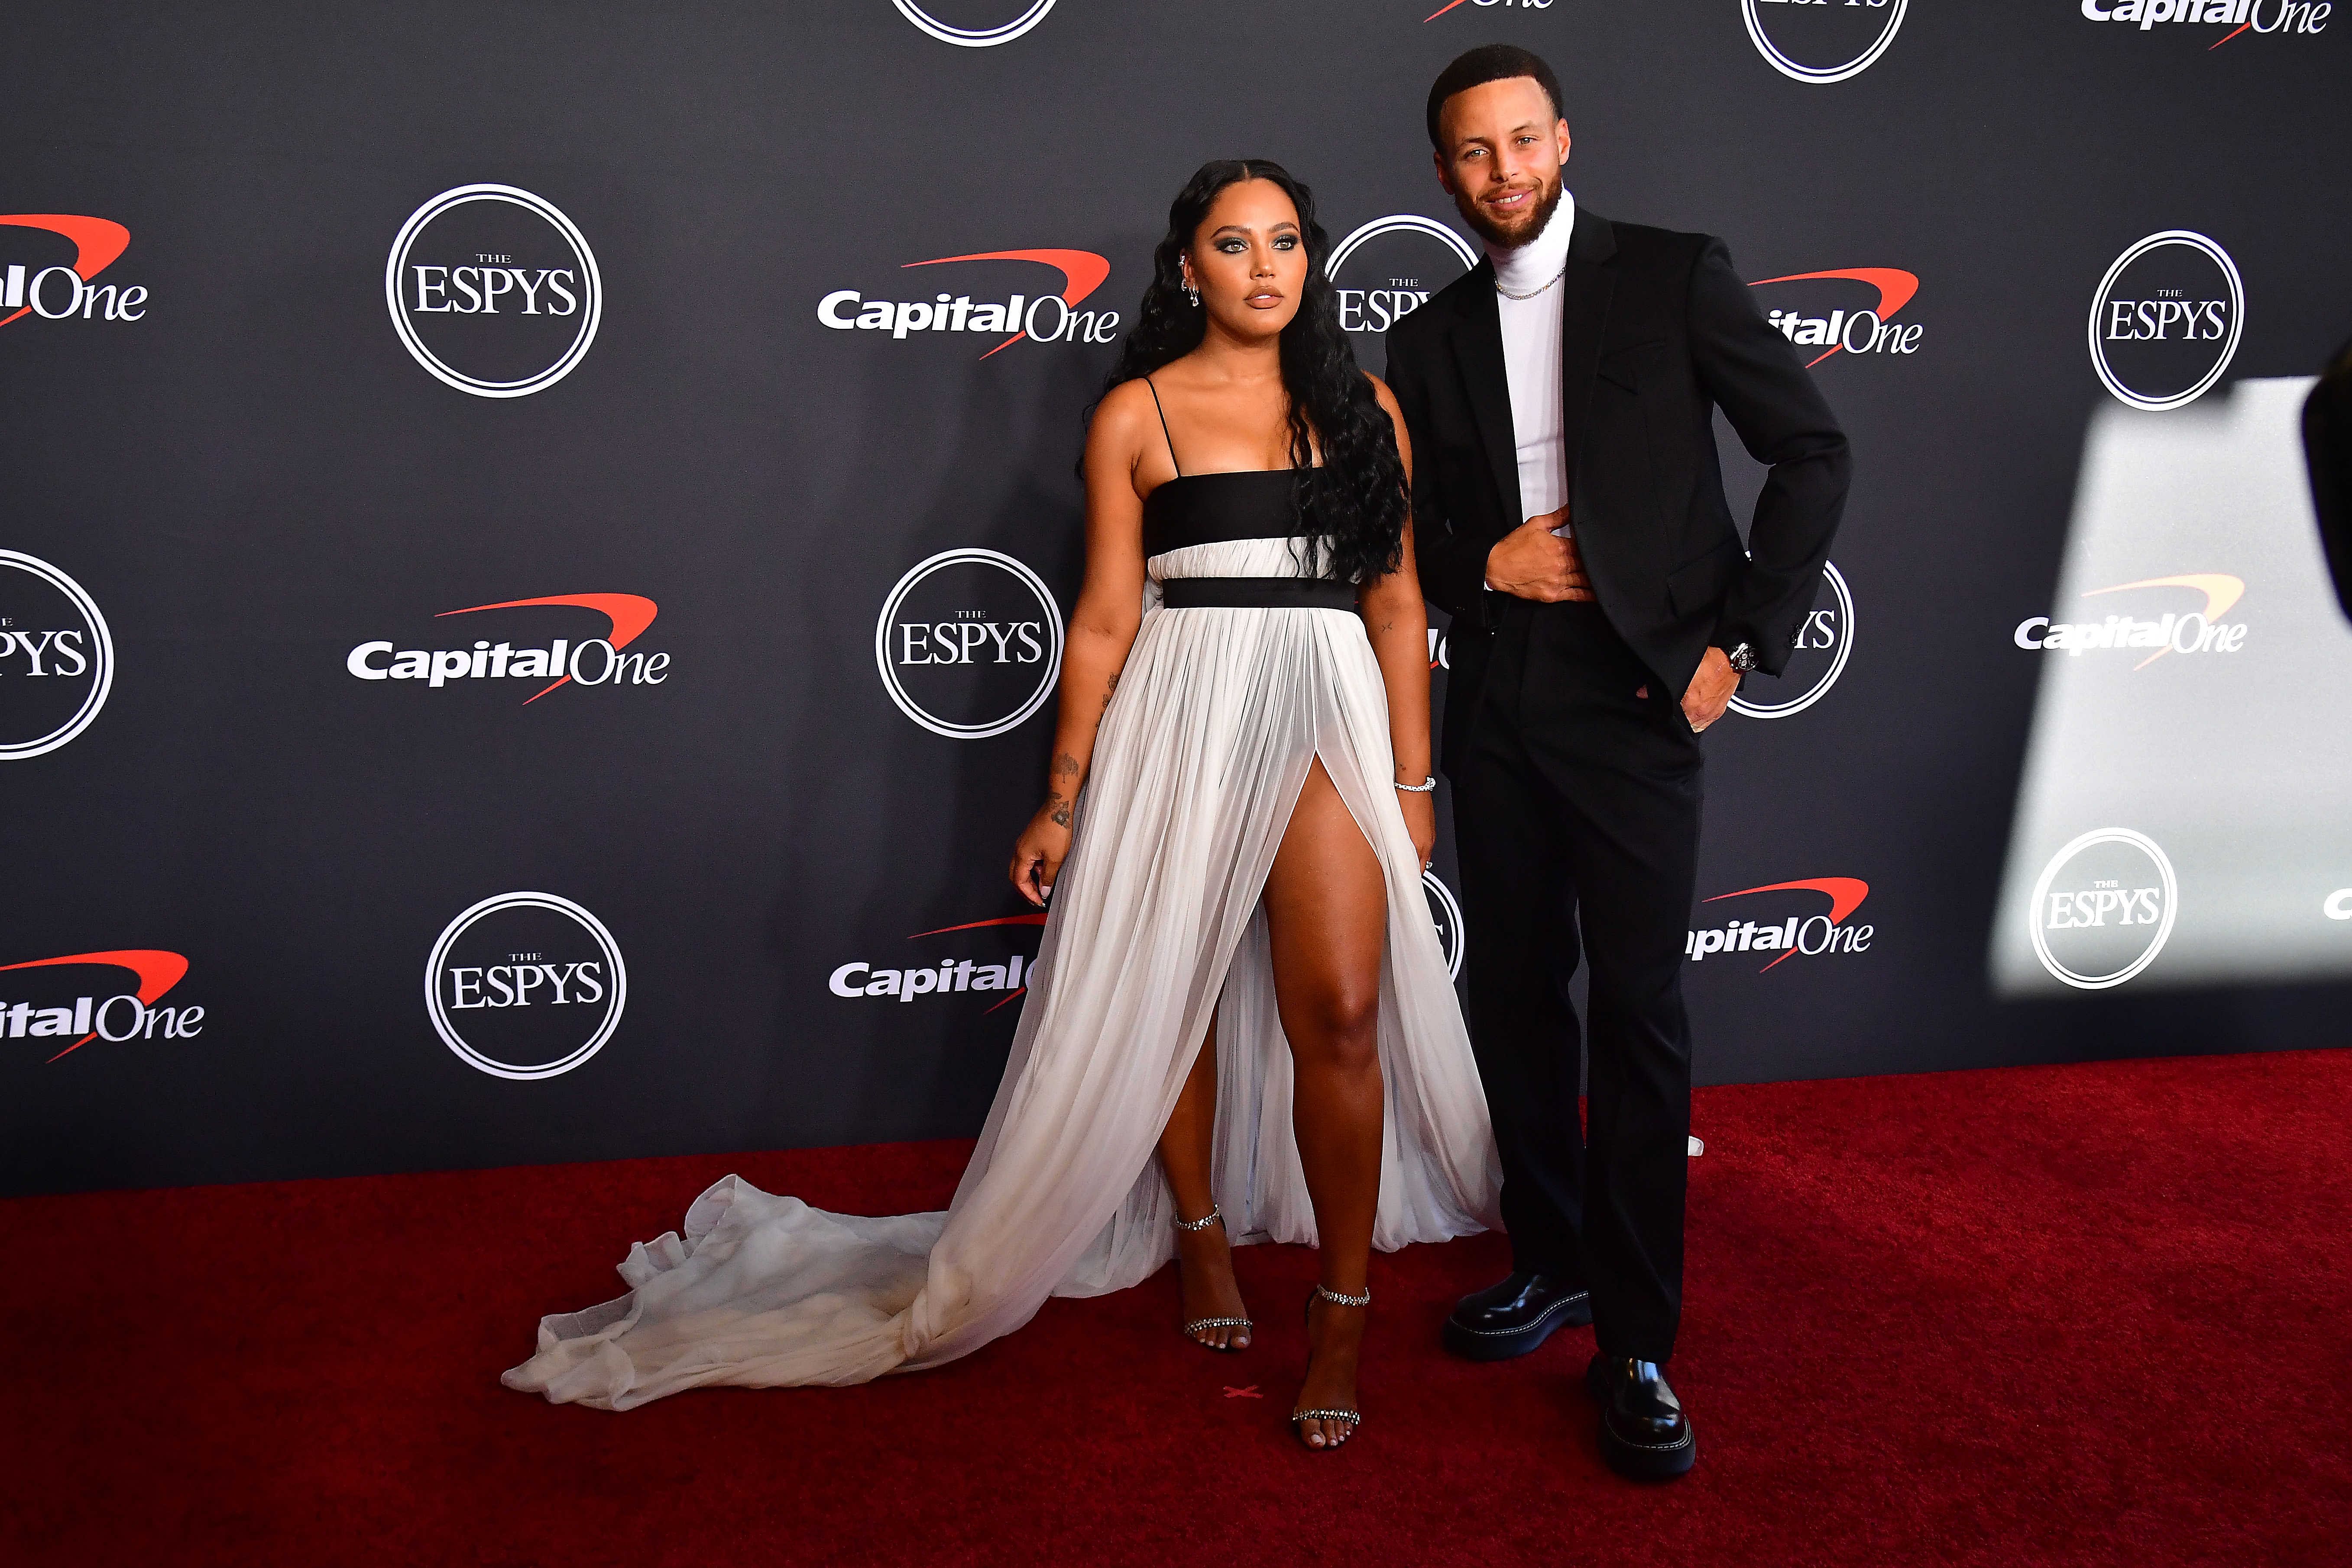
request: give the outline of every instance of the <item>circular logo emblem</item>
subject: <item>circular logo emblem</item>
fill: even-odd
[[[953,739],[976,740],[1006,733],[1042,708],[1056,685],[1064,628],[1056,602],[1043,580],[1024,563],[983,547],[945,551],[922,562],[900,579],[884,605],[877,627],[876,656],[884,686],[901,711],[925,729]]]
[[[1774,4],[1776,0],[1741,0],[1744,22],[1754,46],[1777,70],[1797,81],[1820,85],[1840,82],[1862,73],[1881,58],[1892,44],[1904,20],[1908,0],[1846,0],[1839,5],[1801,5],[1775,9],[1769,32],[1759,13],[1759,5]]]
[[[1783,719],[1806,710],[1823,697],[1841,676],[1850,656],[1853,628],[1853,598],[1848,584],[1832,563],[1825,563],[1814,605],[1795,636],[1790,665],[1772,685],[1774,695],[1785,694],[1780,700],[1763,701],[1735,694],[1729,705],[1733,710],[1755,719]]]
[[[943,4],[941,0],[932,0],[929,8],[912,0],[892,0],[897,9],[907,20],[931,37],[949,44],[971,47],[992,47],[1017,39],[1036,26],[1054,7],[1055,0],[1032,0],[1009,20],[992,22],[982,19],[986,14],[1001,15],[1009,6],[1001,0],[992,5],[965,0],[961,4]],[[936,12],[944,10],[953,15],[968,12],[982,13],[971,19],[976,26],[943,19]]]
[[[1353,230],[1334,247],[1327,266],[1327,276],[1335,289],[1340,323],[1353,337],[1358,361],[1377,374],[1385,363],[1381,336],[1398,319],[1426,302],[1434,293],[1477,265],[1477,253],[1448,226],[1418,215],[1395,215],[1372,220]]]
[[[429,955],[425,979],[428,1016],[442,1042],[470,1066],[500,1079],[532,1080],[560,1076],[587,1062],[610,1039],[623,1016],[627,981],[622,956],[609,931],[588,910],[567,899],[542,892],[515,892],[487,899],[465,910],[445,929]]]
[[[2212,387],[2225,373],[2240,340],[2244,305],[2243,282],[2231,257],[2215,240],[2188,230],[2172,230],[2147,236],[2126,250],[2108,269],[2095,294],[2087,333],[2091,356],[2101,381],[2115,396],[2135,408],[2159,413],[2189,404]]]
[[[56,750],[75,739],[94,721],[110,693],[115,662],[110,631],[93,598],[68,574],[48,563],[15,551],[0,550],[0,760],[20,760]]]
[[[2032,942],[2039,961],[2054,978],[2078,989],[2097,990],[2118,986],[2145,970],[2160,952],[2174,925],[2178,897],[2174,868],[2162,849],[2149,837],[2130,829],[2108,828],[2084,834],[2063,847],[2042,871],[2035,886],[2031,918]]]
[[[1465,928],[1460,906],[1452,891],[1433,872],[1425,870],[1422,879],[1451,980],[1459,980],[1465,949]]]
[[[579,229],[561,210],[533,194],[503,184],[481,184],[447,190],[419,207],[400,229],[390,252],[384,283],[387,304],[399,338],[420,364],[445,384],[476,395],[502,398],[527,395],[556,384],[578,365],[593,343],[601,317],[602,284],[593,254]]]

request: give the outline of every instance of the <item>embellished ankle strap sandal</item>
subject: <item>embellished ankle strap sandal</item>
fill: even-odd
[[[1346,1434],[1328,1444],[1324,1452],[1341,1447],[1361,1424],[1362,1416],[1360,1411],[1336,1409],[1295,1409],[1290,1418],[1302,1442],[1312,1447],[1304,1432],[1298,1430],[1299,1424],[1312,1420],[1340,1423],[1346,1426]],[[1311,1324],[1312,1306],[1318,1298],[1339,1306],[1368,1307],[1371,1298],[1368,1288],[1361,1295],[1348,1295],[1329,1290],[1318,1282],[1306,1303],[1306,1315]]]
[[[1246,1331],[1253,1328],[1253,1321],[1245,1317],[1208,1317],[1189,1321],[1181,1325],[1180,1331],[1184,1337],[1205,1349],[1220,1353],[1238,1353],[1243,1347],[1230,1343],[1223,1345],[1210,1344],[1195,1337],[1201,1331],[1223,1328],[1238,1329]],[[1213,1203],[1211,1213],[1198,1221],[1187,1221],[1178,1217],[1173,1222],[1176,1230],[1196,1235],[1214,1225],[1223,1226],[1221,1206]]]

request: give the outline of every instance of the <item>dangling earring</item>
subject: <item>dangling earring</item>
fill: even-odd
[[[1189,306],[1198,308],[1201,303],[1200,292],[1188,278],[1181,286]]]

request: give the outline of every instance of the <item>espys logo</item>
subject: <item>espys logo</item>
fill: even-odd
[[[1773,894],[1807,894],[1828,898],[1831,906],[1825,913],[1811,906],[1809,899],[1795,900],[1806,912],[1792,911],[1778,920],[1732,920],[1722,927],[1696,929],[1687,933],[1685,955],[1696,963],[1715,953],[1776,952],[1779,955],[1762,965],[1759,973],[1771,969],[1795,956],[1850,955],[1866,952],[1874,935],[1874,926],[1846,923],[1868,897],[1869,885],[1857,878],[1822,878],[1769,884],[1716,896],[1704,901],[1710,903]],[[1774,900],[1786,906],[1790,900]]]
[[[1796,284],[1813,285],[1797,296],[1815,295],[1825,303],[1836,301],[1836,308],[1822,308],[1819,314],[1808,314],[1801,305],[1769,309],[1766,321],[1801,348],[1819,348],[1807,363],[1809,368],[1838,353],[1906,355],[1917,353],[1925,327],[1916,322],[1897,324],[1891,319],[1916,296],[1920,281],[1914,273],[1895,268],[1864,268],[1810,272],[1757,280],[1750,288]],[[1859,293],[1852,286],[1864,285],[1876,293],[1875,301],[1863,309],[1852,308]]]
[[[2088,328],[2090,355],[2101,381],[2116,398],[2136,408],[2158,413],[2191,403],[2219,382],[2234,354],[2242,328],[2244,292],[2241,276],[2229,254],[2215,240],[2188,230],[2169,230],[2147,236],[2125,250],[2108,268],[2095,295]]]
[[[929,6],[908,0],[891,0],[897,10],[912,25],[934,39],[962,47],[987,47],[1018,39],[1040,24],[1053,8],[1056,0],[1029,0],[1025,6],[1017,0],[961,0],[961,4],[942,4],[940,0],[932,0]],[[971,12],[977,26],[944,19],[935,13],[941,11],[960,18]]]
[[[69,576],[47,562],[16,551],[0,550],[0,761],[35,757],[66,745],[89,726],[108,699],[114,669],[114,655],[109,628],[93,598]]]
[[[1555,0],[1446,0],[1437,10],[1423,18],[1424,24],[1454,11],[1466,4],[1473,5],[1481,9],[1493,9],[1549,10]]]
[[[2104,619],[2066,624],[2041,616],[2022,621],[2012,633],[2015,646],[2031,651],[2064,652],[2076,657],[2094,651],[2145,652],[2132,668],[2142,670],[2167,655],[2233,654],[2244,647],[2250,628],[2244,622],[2230,623],[2221,618],[2241,600],[2246,586],[2241,578],[2222,574],[2194,574],[2147,579],[2084,593],[2085,599],[2123,593],[2169,590],[2175,601],[2193,601],[2201,596],[2201,607],[2186,611],[2168,610],[2145,621],[2123,613],[2108,614]]]
[[[903,264],[908,268],[976,262],[1020,262],[1051,268],[1062,274],[1062,290],[1034,297],[1016,291],[1001,302],[939,291],[931,300],[870,300],[855,289],[835,289],[820,300],[815,311],[820,323],[834,330],[887,332],[892,342],[903,342],[914,333],[968,332],[1004,336],[978,357],[983,360],[1024,339],[1040,342],[1107,343],[1114,341],[1120,318],[1117,311],[1077,310],[1076,307],[1100,287],[1110,270],[1108,259],[1095,253],[1066,249],[1024,249],[968,254]]]
[[[545,390],[576,369],[593,343],[601,319],[602,284],[592,251],[578,227],[556,206],[531,193],[503,184],[479,184],[446,190],[417,208],[395,236],[384,274],[385,297],[395,331],[418,363],[446,384],[478,396],[509,399]]]
[[[2066,845],[2045,867],[2035,885],[2029,916],[2035,956],[2053,977],[2077,989],[2096,990],[2120,985],[2146,969],[2160,952],[2173,927],[2179,897],[2174,869],[2164,851],[2151,839],[2131,829],[2107,828],[2084,834]]]
[[[19,972],[13,983],[0,982],[13,991],[35,990],[32,1000],[0,998],[0,1034],[10,1039],[37,1039],[58,1047],[46,1060],[53,1063],[97,1038],[114,1044],[135,1040],[194,1038],[204,1027],[205,1007],[182,1003],[170,1006],[156,1005],[185,975],[189,962],[180,953],[157,950],[113,950],[0,964],[0,973]],[[100,995],[105,985],[92,985],[89,969],[128,971],[136,981],[135,990]],[[110,975],[107,984],[119,985],[119,979]]]
[[[952,956],[919,965],[889,967],[858,960],[842,964],[831,973],[828,983],[833,994],[845,998],[886,997],[909,1003],[919,995],[1002,992],[1006,994],[983,1012],[992,1013],[1026,992],[1026,955],[1017,952],[993,958]],[[1042,927],[1048,916],[1040,911],[982,921],[913,933],[908,941],[992,930],[1013,935],[1022,929]]]
[[[2207,53],[2247,33],[2315,35],[2324,30],[2334,5],[2327,0],[2080,0],[2080,15],[2092,21],[2134,24],[2143,34],[2166,22],[2230,26],[2231,30],[2207,46]]]
[[[1327,264],[1327,277],[1335,289],[1341,327],[1351,333],[1383,333],[1396,320],[1426,303],[1433,294],[1475,267],[1479,258],[1465,241],[1444,224],[1416,215],[1392,215],[1370,221],[1347,235],[1333,250]]]
[[[1449,888],[1433,872],[1424,870],[1423,884],[1451,980],[1459,980],[1466,947],[1465,925],[1460,905]]]
[[[66,320],[133,321],[143,319],[150,292],[140,285],[94,284],[95,277],[121,256],[131,241],[128,228],[111,220],[76,215],[0,215],[0,226],[45,232],[72,247],[73,257],[61,260],[52,258],[60,247],[56,240],[29,239],[16,235],[0,236],[0,328],[30,314],[49,321]]]
[[[1005,734],[1043,707],[1057,681],[1064,631],[1056,602],[1043,579],[1023,563],[992,549],[966,548],[934,554],[904,574],[887,599],[877,625],[875,653],[884,688],[906,716],[934,733],[963,741]]]
[[[1773,720],[1793,716],[1818,702],[1838,680],[1851,656],[1854,628],[1853,599],[1849,585],[1833,563],[1825,563],[1815,603],[1791,639],[1791,659],[1772,688],[1780,700],[1768,702],[1736,693],[1730,700],[1730,709],[1748,718]]]
[[[2340,921],[2352,921],[2352,887],[2333,891],[2323,903],[2323,912],[2328,920]]]
[[[1793,80],[1823,86],[1847,80],[1873,66],[1890,47],[1905,18],[1908,0],[1740,0],[1743,17],[1750,40],[1774,68]]]
[[[670,656],[665,652],[623,652],[649,627],[659,611],[652,599],[627,594],[591,594],[511,600],[442,612],[436,618],[498,611],[552,607],[576,608],[601,616],[608,623],[605,635],[576,641],[558,636],[542,647],[477,638],[467,649],[399,649],[392,640],[375,639],[354,646],[346,658],[347,672],[362,680],[422,680],[427,689],[441,689],[453,681],[512,679],[546,682],[521,701],[525,706],[567,684],[612,687],[662,684],[669,678]]]
[[[621,1020],[626,999],[626,973],[618,947],[607,928],[592,912],[570,900],[543,892],[514,892],[484,900],[460,913],[442,932],[429,955],[424,981],[428,1016],[441,1040],[463,1061],[483,1072],[511,1080],[535,1080],[559,1076],[583,1065],[609,1041]]]

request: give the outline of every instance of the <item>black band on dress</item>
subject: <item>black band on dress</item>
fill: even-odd
[[[1311,608],[1355,611],[1358,607],[1358,589],[1352,584],[1323,579],[1284,577],[1171,578],[1162,583],[1164,607],[1174,609],[1201,608]]]

